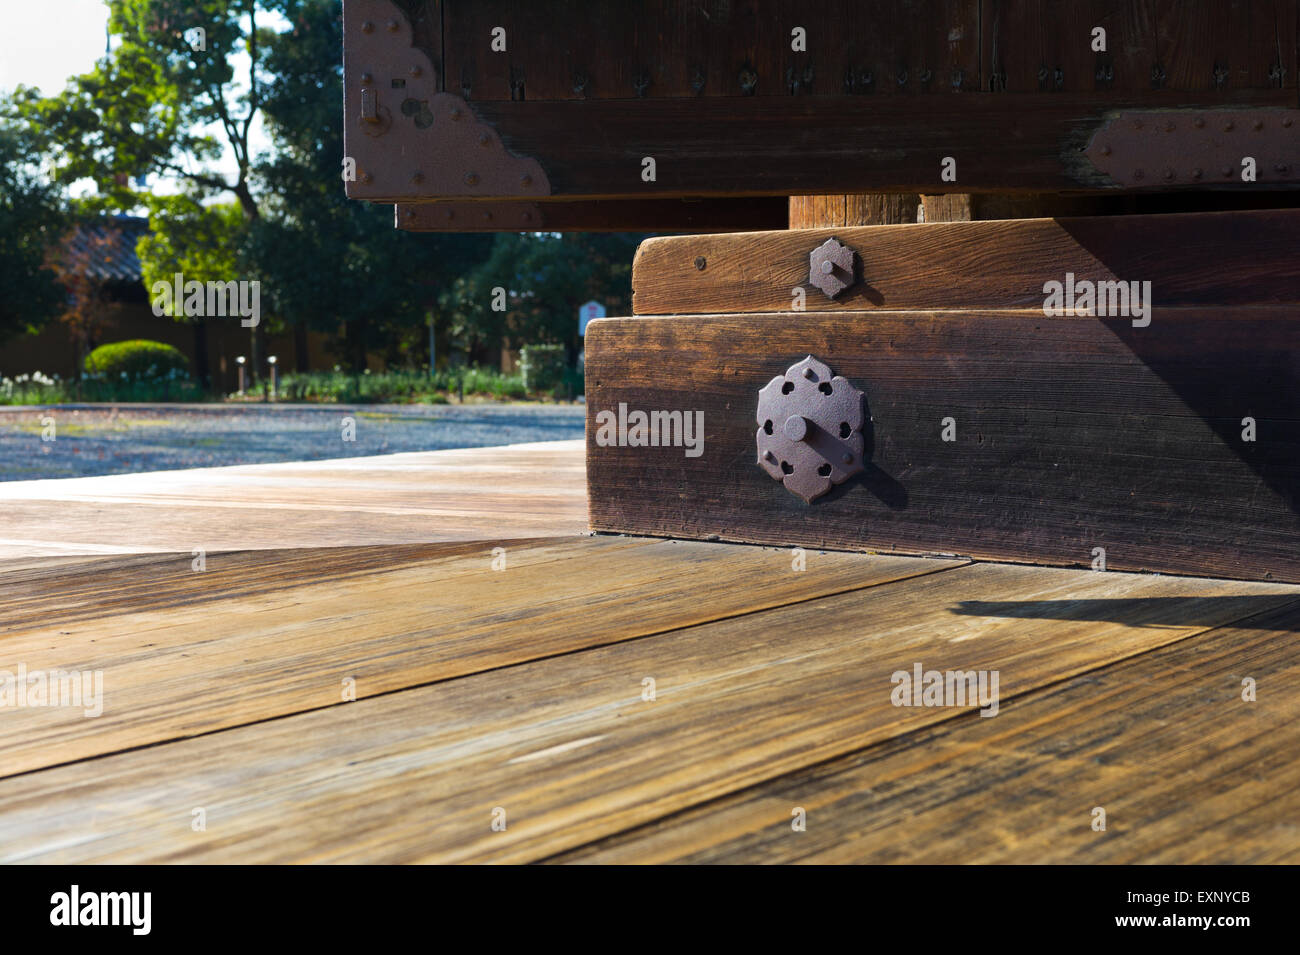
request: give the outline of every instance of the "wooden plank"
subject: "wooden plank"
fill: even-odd
[[[479,101],[717,97],[727,98],[841,94],[940,95],[978,88],[979,48],[979,3],[974,0],[878,0],[869,5],[839,0],[811,5],[790,0],[707,0],[699,2],[637,0],[615,4],[521,4],[508,0],[445,3],[449,89]],[[506,31],[507,50],[493,53],[490,31],[499,25]],[[798,26],[805,30],[806,50],[793,51],[791,31]]]
[[[963,714],[922,731],[775,780],[554,859],[565,863],[848,863],[1293,864],[1300,860],[1300,835],[1294,821],[1300,813],[1300,703],[1290,690],[1300,678],[1300,609],[1292,604],[1031,693],[986,719]],[[807,830],[793,832],[791,811],[796,805],[807,810]],[[1107,811],[1105,833],[1091,829],[1096,805]],[[1257,700],[1242,700],[1244,678],[1256,680]]]
[[[586,531],[586,502],[581,441],[570,441],[327,460],[34,481],[0,482],[0,503],[5,519],[0,529],[0,558],[162,552],[191,555],[194,550],[221,551],[576,535]]]
[[[1120,92],[1133,95],[1162,88],[1213,91],[1221,95],[1243,88],[1296,88],[1296,45],[1283,39],[1295,36],[1296,4],[1291,0],[1276,2],[1205,0],[1139,0],[1123,3],[1094,0],[988,0],[982,4],[984,60],[997,88],[1013,92]],[[1106,31],[1106,52],[1094,52],[1092,34],[1098,26]]]
[[[647,315],[791,311],[795,288],[803,289],[807,311],[1012,308],[1042,308],[1044,281],[1063,281],[1067,270],[1086,281],[1149,280],[1161,306],[1275,304],[1300,302],[1300,263],[1291,251],[1300,240],[1300,210],[1018,220],[823,229],[722,236],[704,235],[648,239],[638,248],[633,267],[633,311]],[[809,282],[809,253],[832,235],[858,252],[861,272],[858,283],[831,300]]]
[[[1089,565],[1102,547],[1110,568],[1300,581],[1300,323],[1293,308],[1155,308],[1146,328],[1134,328],[1130,319],[1083,317],[1051,319],[1025,312],[896,312],[618,319],[594,321],[587,334],[588,477],[591,526],[598,530],[756,542]],[[756,464],[755,413],[759,388],[811,353],[866,393],[868,471],[808,505]],[[691,458],[679,447],[621,447],[601,437],[597,414],[628,409],[684,409],[704,416],[702,453]],[[1243,418],[1256,418],[1255,442],[1243,441]],[[954,421],[953,441],[943,441],[944,418]]]
[[[211,554],[206,572],[193,572],[188,556],[97,560],[84,567],[0,576],[0,672],[102,672],[102,714],[87,719],[86,706],[28,707],[6,711],[0,725],[0,772],[9,774],[342,703],[346,688],[359,698],[860,588],[959,566],[960,562],[836,554],[805,554],[801,573],[787,551],[686,542],[583,538],[575,540],[521,541]]]
[[[400,230],[420,232],[567,231],[576,232],[725,232],[782,229],[787,225],[788,201],[781,197],[752,197],[743,199],[558,201],[548,202],[451,202],[399,203],[396,207],[396,225]]]
[[[0,780],[0,859],[7,861],[520,861],[544,857],[799,769],[946,720],[951,709],[893,707],[890,674],[919,660],[932,668],[999,669],[1002,706],[1038,688],[1244,616],[1297,602],[1297,589],[1283,586],[977,564],[899,583],[494,671],[300,715]],[[492,831],[494,807],[506,809],[506,830]],[[191,830],[194,808],[206,811],[206,831]],[[1056,608],[1046,617],[1015,612],[1028,605]],[[642,700],[645,677],[656,680],[655,701]]]
[[[543,194],[556,199],[647,199],[800,194],[1095,191],[1140,193],[1162,188],[1158,180],[1136,184],[1120,183],[1096,168],[1081,152],[1112,111],[1128,109],[1268,108],[1295,107],[1295,90],[1236,91],[1231,95],[1162,91],[1143,97],[1019,94],[866,97],[853,95],[498,102],[478,101],[458,109],[489,129],[515,163],[536,163],[545,176],[545,190],[532,172],[527,186],[491,186],[480,175],[499,153],[438,154],[444,168],[435,181],[426,167],[417,183],[404,156],[434,155],[438,122],[424,129],[402,119],[378,139],[355,134],[346,144],[361,169],[375,174],[346,184],[348,197],[388,203],[444,198],[501,199]],[[1267,169],[1255,184],[1232,181],[1184,187],[1192,193],[1228,188],[1243,193],[1300,188],[1300,174],[1283,181]],[[956,182],[941,179],[943,157],[956,159]],[[815,141],[789,134],[791,130],[816,130]],[[655,160],[654,179],[644,178],[646,157]]]

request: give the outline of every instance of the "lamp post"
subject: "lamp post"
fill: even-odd
[[[278,384],[277,357],[274,355],[270,355],[267,360],[270,367],[270,376],[271,380],[270,387],[270,394],[271,400],[275,400],[277,397]]]
[[[235,360],[238,367],[238,395],[243,396],[245,393],[245,364],[246,360],[244,356],[237,356]]]

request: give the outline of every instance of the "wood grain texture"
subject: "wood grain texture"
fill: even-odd
[[[587,335],[588,479],[591,526],[597,530],[755,542],[1088,565],[1102,546],[1111,568],[1300,581],[1300,328],[1293,308],[1154,309],[1149,327],[1133,328],[1129,319],[1049,318],[1025,312],[865,313],[617,319],[592,322]],[[755,412],[759,388],[811,353],[866,393],[868,469],[809,506],[756,465]],[[600,446],[596,415],[626,408],[702,411],[705,439],[701,455],[688,458],[681,447]],[[1245,416],[1256,418],[1256,442],[1242,441]],[[941,439],[946,416],[955,419],[955,441]]]
[[[804,290],[806,311],[1013,308],[1042,308],[1046,280],[1063,281],[1067,270],[1088,281],[1149,281],[1160,306],[1272,304],[1300,302],[1300,262],[1292,252],[1300,238],[1300,210],[1264,211],[944,223],[654,238],[640,244],[633,265],[633,312],[642,315],[790,312],[796,287]],[[858,283],[831,300],[809,282],[809,253],[832,235],[857,251],[859,262]],[[707,264],[703,271],[694,264],[702,256]]]
[[[1140,94],[1160,89],[1199,90],[1225,95],[1244,88],[1296,88],[1296,4],[1291,0],[1126,0],[986,0],[981,4],[983,52],[988,87],[1013,92],[1083,92]],[[1093,52],[1091,38],[1094,27],[1106,29],[1106,52]]]
[[[0,482],[0,558],[171,552],[188,557],[195,548],[223,551],[577,535],[587,530],[581,441],[566,441],[484,448],[406,453],[357,458],[32,481]]]
[[[784,774],[950,719],[951,709],[892,707],[890,674],[919,660],[931,668],[1000,669],[1003,706],[1031,691],[1239,618],[1297,602],[1297,589],[1282,586],[990,565],[976,565],[642,639],[629,641],[281,719],[0,780],[0,859],[7,861],[521,861],[548,856]],[[189,828],[195,806],[207,810],[206,832]],[[507,830],[491,830],[493,807],[507,810]],[[656,700],[641,699],[646,676],[656,680]]]
[[[857,226],[917,223],[920,196],[915,194],[870,194],[862,195],[793,196],[788,199],[788,225],[790,229],[839,228],[850,225]]]
[[[708,233],[781,229],[787,225],[787,200],[781,197],[750,197],[742,199],[689,200],[685,199],[524,202],[475,202],[471,201],[404,203],[396,204],[396,227],[409,232],[480,232],[513,231]]]
[[[850,93],[886,96],[947,95],[979,87],[978,0],[877,0],[870,5],[838,0],[811,5],[790,0],[723,0],[651,2],[521,4],[505,0],[445,3],[448,89],[479,101],[668,98],[767,98]],[[488,45],[493,26],[503,26],[510,41],[507,51],[495,54]],[[792,51],[791,29],[802,25],[807,35],[807,51]]]
[[[210,554],[206,572],[191,571],[189,557],[134,556],[0,576],[0,672],[102,671],[103,714],[86,719],[84,707],[29,707],[0,711],[0,773],[9,774],[342,703],[347,679],[359,698],[797,602],[959,566],[961,562],[839,554],[806,554],[808,571],[797,572],[788,551],[691,542],[580,538]]]
[[[1237,91],[1229,97],[1162,90],[1143,97],[1079,95],[1002,94],[914,97],[810,96],[473,103],[477,118],[493,128],[511,154],[535,158],[545,170],[554,198],[647,198],[897,192],[930,194],[991,192],[1030,193],[1067,191],[1148,192],[1161,186],[1120,184],[1095,168],[1080,152],[1111,110],[1136,109],[1295,107],[1295,90]],[[1235,191],[1300,190],[1300,177],[1287,182],[1233,183]],[[942,182],[940,160],[947,155],[958,159],[957,182]],[[656,158],[656,179],[647,182],[641,178],[643,157]],[[409,129],[395,126],[389,148],[399,149]],[[814,145],[790,133],[791,129],[817,130]],[[599,138],[584,134],[599,128]]]
[[[804,770],[565,855],[553,861],[601,863],[848,863],[1293,864],[1300,860],[1300,760],[1300,702],[1291,690],[1300,678],[1300,610],[1294,603],[1033,692],[1015,700],[992,719],[965,714],[834,761]],[[793,832],[791,811],[796,805],[807,810],[807,831]],[[1107,810],[1106,832],[1091,830],[1095,806]],[[1242,700],[1244,678],[1256,680],[1257,700]]]

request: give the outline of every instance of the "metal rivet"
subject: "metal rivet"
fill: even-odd
[[[1262,130],[1264,125],[1261,120],[1256,120],[1253,125],[1253,128],[1257,131]]]
[[[373,80],[373,75],[369,72],[362,72],[360,79],[362,84],[370,84]]]
[[[764,452],[763,456],[764,460],[772,462],[776,462],[776,457],[772,451],[769,450]]]
[[[408,71],[409,75],[413,77],[418,77],[422,75],[422,69],[418,66],[412,66]]]
[[[479,176],[475,173],[470,172],[464,178],[465,185],[474,186],[478,184],[479,180]]]
[[[489,135],[483,132],[478,138],[478,143],[482,146],[487,146],[490,144],[491,140]]]
[[[525,187],[531,186],[532,182],[531,175],[525,174],[520,177],[520,184]]]
[[[1203,173],[1200,168],[1195,168],[1192,172],[1192,178],[1195,180],[1201,180]]]
[[[851,464],[853,460],[853,456],[848,453],[842,454],[842,463],[847,464]]]
[[[1132,124],[1134,129],[1141,129],[1143,124],[1141,120],[1134,119]]]
[[[1166,132],[1173,132],[1175,129],[1175,124],[1171,121],[1166,123],[1164,128]]]
[[[1224,132],[1229,132],[1235,128],[1235,124],[1231,121],[1229,121],[1224,124],[1223,129]]]
[[[1198,117],[1193,120],[1193,126],[1199,129],[1204,127],[1204,119],[1199,117]]]
[[[1111,147],[1108,145],[1101,145],[1100,151],[1102,155],[1107,156],[1111,154]]]
[[[373,179],[372,175],[368,172],[364,172],[361,177],[361,181],[364,183],[372,183]]]
[[[411,183],[417,184],[423,181],[423,173],[417,170],[412,174],[411,179]]]
[[[834,264],[828,260],[821,263],[821,272],[827,275],[832,274],[834,268]]]
[[[374,28],[374,24],[370,21],[364,21],[361,27],[363,33],[369,33],[373,32]]]
[[[492,221],[493,216],[491,212],[484,212],[483,217],[484,221]]]
[[[1166,169],[1163,174],[1163,178],[1167,181],[1172,181],[1175,176],[1174,170],[1170,169]]]
[[[783,432],[786,438],[794,442],[798,442],[802,441],[807,437],[808,431],[808,421],[802,415],[791,415],[786,420],[783,426]]]
[[[1291,128],[1293,121],[1290,117],[1285,118],[1281,121],[1281,125],[1285,128]]]
[[[462,112],[459,107],[453,107],[450,112],[450,116],[452,120],[458,120],[461,118]]]
[[[805,367],[803,370],[803,374],[806,379],[812,380],[816,380],[817,375],[815,371],[810,367]]]
[[[696,269],[702,271],[706,268],[707,263],[704,256],[699,256],[694,259],[694,265]]]
[[[386,28],[391,32],[397,32],[399,29],[399,25],[397,21],[393,19],[391,19],[386,22]]]

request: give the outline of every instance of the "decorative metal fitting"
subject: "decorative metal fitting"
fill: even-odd
[[[845,378],[834,376],[830,368],[810,355],[770,381],[759,393],[757,411],[757,464],[776,480],[808,503],[864,469],[863,407],[865,394]]]
[[[816,249],[810,255],[810,283],[821,290],[831,299],[855,283],[855,252],[832,237]]]

